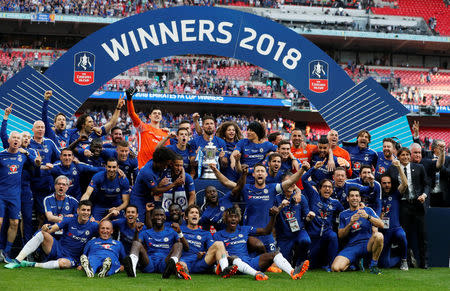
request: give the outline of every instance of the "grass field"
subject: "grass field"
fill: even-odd
[[[395,269],[383,270],[383,274],[379,276],[364,272],[327,273],[321,270],[308,271],[301,280],[293,281],[285,274],[276,274],[268,273],[270,280],[263,282],[256,282],[249,276],[240,275],[229,279],[222,279],[212,275],[193,275],[191,281],[185,281],[172,277],[167,280],[162,280],[160,274],[144,274],[138,273],[138,278],[128,278],[124,272],[105,279],[94,278],[88,279],[82,271],[72,270],[46,270],[34,268],[26,268],[11,270],[3,268],[4,264],[0,264],[0,290],[64,290],[147,290],[227,290],[231,291],[238,290],[343,290],[432,290],[437,291],[450,290],[450,268],[434,268],[430,270],[415,269],[405,272]]]

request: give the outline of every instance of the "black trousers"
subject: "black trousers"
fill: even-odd
[[[419,265],[424,266],[428,261],[427,236],[425,226],[425,213],[422,205],[418,201],[416,202],[410,203],[406,201],[401,201],[400,208],[400,222],[402,226],[406,233],[408,244],[408,246],[412,246],[417,243],[419,254]]]

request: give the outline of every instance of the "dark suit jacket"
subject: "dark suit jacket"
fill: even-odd
[[[450,156],[446,156],[445,158],[445,162],[443,166],[440,171],[440,187],[442,191],[444,194],[444,199],[447,200],[447,203],[450,203]]]
[[[430,189],[429,180],[426,173],[423,165],[414,163],[410,163],[411,167],[411,180],[413,185],[414,191],[414,203],[418,205],[421,204],[424,210],[426,209],[429,204],[430,193]],[[390,177],[391,177],[392,181],[393,187],[398,188],[400,183],[399,178],[399,174],[397,168],[391,164],[387,172]],[[426,200],[423,204],[416,200],[418,197],[424,193],[428,196]]]

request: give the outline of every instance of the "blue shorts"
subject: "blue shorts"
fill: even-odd
[[[4,218],[6,213],[8,213],[8,218],[11,219],[20,219],[21,217],[21,203],[20,198],[18,199],[6,199],[6,197],[2,197],[4,198],[0,198],[0,218]]]
[[[149,264],[142,269],[142,272],[145,273],[163,273],[166,267],[165,257],[150,257],[149,255]]]
[[[241,258],[242,260],[243,261],[249,265],[254,269],[257,271],[264,271],[266,270],[261,270],[259,266],[260,255],[253,258],[249,257],[243,257]]]
[[[90,265],[94,272],[95,274],[98,270],[99,271],[103,264],[103,261],[107,258],[103,256],[97,256],[93,255],[95,256],[89,256],[88,258]],[[111,268],[110,269],[106,275],[109,276],[110,276],[120,271],[120,262],[116,260],[112,260]]]
[[[268,234],[270,235],[259,236],[257,237],[264,245],[266,249],[266,252],[275,252],[276,250],[276,246],[275,241],[272,234]]]
[[[207,264],[203,257],[202,259],[199,259],[191,261],[185,261],[186,264],[190,273],[204,273],[212,270],[212,266]]]
[[[75,258],[69,254],[65,252],[60,243],[61,242],[53,238],[53,242],[51,250],[49,254],[47,255],[46,260],[47,261],[61,259],[66,259],[70,261],[71,265],[71,267],[76,267],[79,263],[79,257]]]
[[[359,243],[351,246],[346,247],[339,252],[338,256],[342,256],[348,258],[351,264],[355,263],[358,259],[363,257],[367,255],[368,253],[367,248],[368,240]]]

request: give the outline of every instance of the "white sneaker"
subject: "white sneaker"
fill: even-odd
[[[102,278],[106,277],[107,274],[111,267],[112,261],[110,257],[107,257],[103,262],[102,268],[101,269],[99,273],[98,272],[98,277]]]
[[[400,270],[404,271],[408,271],[409,269],[407,262],[407,260],[406,259],[402,259],[400,267]]]
[[[87,277],[89,278],[93,278],[94,277],[94,273],[89,263],[88,257],[87,256],[83,254],[80,258],[81,265],[85,272]]]

